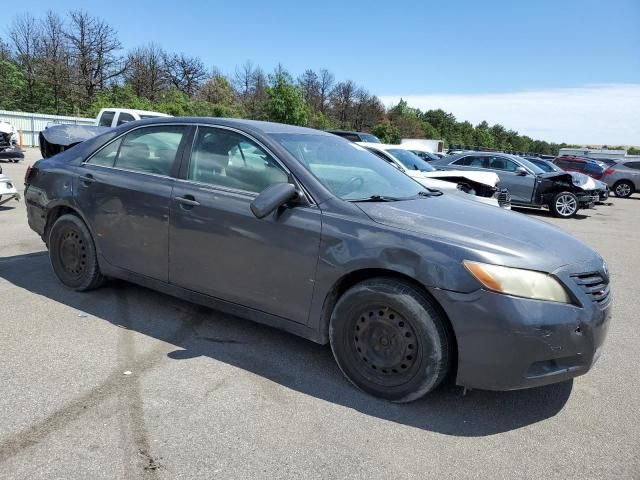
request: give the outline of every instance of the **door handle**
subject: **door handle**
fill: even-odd
[[[79,177],[82,182],[86,185],[88,185],[94,182],[95,180],[95,179],[92,174],[85,174],[87,175],[82,175]]]
[[[200,205],[201,204],[197,201],[195,199],[192,195],[186,195],[182,197],[175,197],[176,200],[184,206],[186,206],[191,207]]]

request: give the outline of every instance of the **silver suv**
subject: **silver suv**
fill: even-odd
[[[630,197],[635,192],[640,191],[640,158],[632,160],[625,160],[618,162],[607,169],[601,181],[607,183],[616,196],[624,198]]]

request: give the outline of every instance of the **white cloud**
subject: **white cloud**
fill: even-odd
[[[492,94],[459,94],[382,96],[381,100],[387,105],[396,104],[402,97],[411,106],[424,110],[440,108],[455,115],[458,120],[467,120],[475,125],[485,119],[491,124],[498,123],[534,138],[548,141],[581,144],[640,145],[640,84],[608,84],[579,87]]]

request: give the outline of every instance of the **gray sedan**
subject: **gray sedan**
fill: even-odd
[[[599,199],[598,191],[582,188],[576,180],[568,173],[546,172],[531,162],[521,157],[502,153],[484,152],[465,152],[454,155],[430,162],[433,167],[444,169],[483,171],[491,171],[497,173],[500,178],[500,186],[508,189],[511,195],[512,204],[516,205],[539,208],[546,207],[556,216],[562,218],[569,218],[574,216],[580,208],[592,208]]]
[[[25,195],[29,225],[46,242],[53,270],[62,284],[79,292],[97,288],[109,277],[119,278],[285,330],[321,344],[330,344],[339,367],[351,382],[368,393],[393,401],[406,403],[432,391],[450,372],[460,386],[507,391],[562,381],[586,373],[597,360],[608,328],[612,303],[607,266],[594,250],[556,227],[519,214],[427,189],[358,145],[326,132],[271,123],[229,119],[169,118],[132,121],[36,163],[25,175]]]

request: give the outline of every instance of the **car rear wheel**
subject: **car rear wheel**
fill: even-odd
[[[95,245],[89,231],[83,221],[75,215],[67,214],[58,218],[50,230],[48,245],[51,264],[57,277],[64,285],[77,291],[87,291],[98,287],[103,283],[104,278],[100,271],[97,259]]]
[[[407,283],[391,279],[377,278],[359,283],[342,295],[335,307],[330,322],[329,336],[334,357],[345,376],[356,386],[368,393],[395,402],[409,402],[419,398],[436,388],[446,375],[450,360],[450,339],[442,315],[431,301],[418,289]]]
[[[628,181],[624,180],[616,183],[613,189],[616,196],[622,198],[627,198],[632,195],[634,191],[634,187],[632,183]]]
[[[555,216],[561,218],[571,218],[576,214],[579,208],[577,197],[573,193],[564,191],[566,192],[561,192],[555,195],[549,206],[551,213]]]

